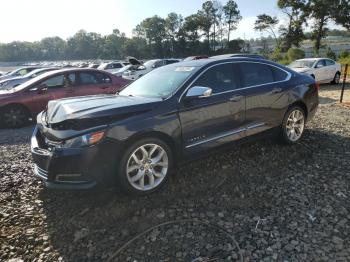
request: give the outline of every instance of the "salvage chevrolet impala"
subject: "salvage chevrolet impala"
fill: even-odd
[[[35,164],[35,174],[45,181],[46,186],[53,188],[80,189],[92,187],[103,182],[114,180],[120,188],[129,193],[141,195],[150,193],[160,188],[168,179],[177,163],[190,159],[210,150],[258,134],[276,130],[285,143],[292,144],[301,139],[306,122],[313,117],[318,105],[318,86],[311,77],[297,73],[283,66],[261,59],[239,57],[226,59],[208,59],[172,64],[155,70],[134,82],[115,95],[99,95],[50,101],[47,109],[38,115],[37,122],[31,141],[31,149]]]

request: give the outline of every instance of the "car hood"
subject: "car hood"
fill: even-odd
[[[54,127],[60,126],[60,129],[82,129],[105,124],[109,124],[111,122],[122,119],[147,111],[151,110],[163,100],[159,98],[131,97],[131,96],[110,95],[97,95],[93,96],[88,96],[55,100],[49,101],[46,113],[44,113],[46,123]],[[61,123],[66,123],[75,124],[67,126]]]
[[[299,67],[301,68],[297,67],[299,68],[290,68],[293,70],[299,73],[304,73],[311,70],[311,68],[305,67]]]
[[[20,91],[18,90],[17,92],[14,88],[8,89],[1,89],[1,86],[0,89],[0,99],[2,98],[6,98],[11,96],[16,93]]]

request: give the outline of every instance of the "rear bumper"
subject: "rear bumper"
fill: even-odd
[[[106,156],[102,153],[104,149],[103,145],[98,145],[90,147],[80,148],[46,148],[43,145],[41,134],[37,127],[36,127],[31,139],[31,150],[34,163],[34,174],[45,182],[46,187],[54,189],[87,189],[92,188],[101,183],[107,181],[108,168],[113,168],[113,161],[112,164]]]

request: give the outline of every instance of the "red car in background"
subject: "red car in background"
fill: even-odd
[[[122,89],[129,81],[106,72],[94,69],[83,69],[71,68],[52,71],[43,74],[14,88],[6,90],[0,90],[0,126],[10,127],[14,128],[23,126],[27,124],[31,118],[35,118],[38,113],[45,109],[49,100],[54,100],[67,97],[82,96],[100,94],[113,94]]]

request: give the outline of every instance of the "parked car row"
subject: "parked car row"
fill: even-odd
[[[267,134],[277,134],[286,144],[293,144],[299,141],[304,133],[305,125],[314,115],[318,106],[318,85],[312,77],[298,73],[287,67],[260,58],[238,56],[234,57],[204,59],[173,63],[158,67],[152,67],[160,60],[153,60],[141,65],[146,68],[151,65],[151,71],[132,82],[118,93],[114,93],[125,81],[106,72],[79,69],[55,71],[43,74],[34,81],[29,81],[15,92],[26,101],[32,101],[41,97],[43,102],[39,107],[39,102],[31,103],[30,112],[34,115],[44,108],[45,101],[50,100],[47,107],[37,115],[37,123],[31,141],[31,150],[35,165],[35,174],[42,179],[48,188],[75,189],[84,189],[93,187],[98,184],[110,184],[114,180],[120,188],[129,193],[139,195],[149,194],[161,188],[168,180],[177,164],[190,160],[219,147],[226,146],[250,138]],[[60,99],[60,92],[74,92],[86,81],[104,89],[109,94]],[[8,116],[18,115],[13,108],[9,106]],[[86,88],[82,88],[83,94],[87,94]]]
[[[15,87],[4,89],[0,89],[0,122],[7,127],[20,127],[26,125],[30,119],[35,118],[37,114],[46,108],[48,101],[62,98],[80,96],[100,94],[114,94],[129,82],[128,81],[104,71],[93,69],[81,69],[73,68],[71,69],[49,70]],[[18,82],[18,79],[13,80]]]

